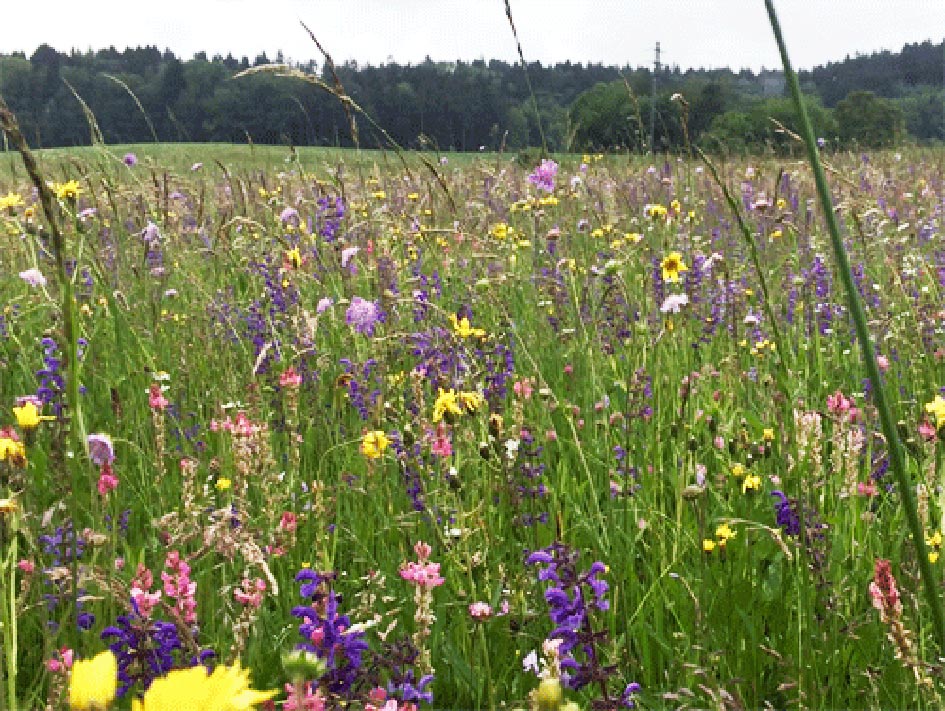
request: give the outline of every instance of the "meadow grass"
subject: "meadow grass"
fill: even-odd
[[[142,145],[40,152],[40,170],[60,187],[59,213],[82,338],[80,360],[65,374],[81,383],[81,424],[63,396],[62,286],[56,282],[48,232],[21,167],[0,175],[2,259],[0,346],[3,460],[0,464],[4,704],[28,708],[63,705],[63,647],[86,659],[112,643],[127,656],[125,708],[149,678],[214,653],[213,664],[242,660],[258,689],[292,682],[281,656],[303,641],[329,666],[304,675],[329,705],[366,707],[378,686],[405,703],[452,709],[538,706],[539,678],[525,663],[531,652],[580,707],[708,707],[910,708],[939,706],[940,667],[931,612],[919,594],[919,568],[876,412],[806,163],[772,157],[721,162],[718,174],[739,202],[771,297],[766,305],[747,245],[717,184],[699,162],[681,158],[559,157],[558,173],[493,155],[449,159],[442,172],[448,192],[426,171],[385,154],[281,148]],[[943,158],[941,152],[903,148],[900,153],[831,154],[832,193],[901,436],[939,589],[942,518],[939,407],[925,408],[942,392]],[[20,427],[11,408],[26,395],[39,396],[46,422]],[[69,445],[78,427],[112,438],[115,461],[85,443]],[[47,276],[45,286],[16,277],[30,268]],[[899,587],[876,571],[886,559]]]

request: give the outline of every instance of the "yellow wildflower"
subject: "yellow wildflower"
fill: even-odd
[[[13,208],[21,206],[25,203],[18,194],[11,192],[4,196],[0,196],[0,211],[4,210],[8,210],[12,211]]]
[[[75,200],[82,191],[82,190],[79,184],[76,180],[71,180],[65,183],[58,183],[54,184],[53,189],[56,195],[59,200]]]
[[[360,450],[363,455],[372,460],[380,457],[390,444],[390,440],[382,430],[368,431],[364,436],[361,443]]]
[[[434,423],[439,422],[447,414],[456,415],[458,416],[464,414],[459,404],[458,397],[454,389],[445,390],[439,387],[439,392],[434,404],[432,419]]]
[[[940,556],[940,551],[943,541],[943,537],[941,531],[937,531],[930,536],[927,534],[925,538],[927,547],[931,549],[928,552],[928,558],[930,563],[936,563]]]
[[[12,498],[2,498],[0,501],[0,514],[10,514],[15,513],[18,507],[16,499]]]
[[[661,267],[663,280],[667,282],[680,282],[680,272],[688,271],[688,267],[683,263],[682,255],[678,252],[671,252],[662,260]]]
[[[42,418],[39,414],[39,410],[35,402],[28,400],[21,406],[16,406],[12,408],[19,427],[24,430],[32,430],[39,426],[42,419],[51,419],[49,418]]]
[[[463,391],[458,394],[458,398],[460,402],[469,412],[473,412],[479,409],[484,402],[483,396],[477,392],[471,391]]]
[[[933,401],[925,405],[925,411],[930,414],[934,415],[935,419],[936,428],[941,428],[945,423],[945,399],[943,399],[941,395],[936,395]]]
[[[115,699],[117,688],[117,661],[115,655],[108,649],[88,660],[76,660],[71,669],[68,692],[69,706],[73,711],[93,711],[104,710]]]
[[[18,441],[8,437],[0,437],[0,462],[7,461],[14,465],[22,467],[26,465],[26,451],[23,442]]]
[[[726,523],[722,523],[716,529],[715,534],[720,546],[725,546],[727,542],[736,536],[736,532]]]
[[[299,247],[295,247],[286,251],[285,256],[286,260],[293,268],[297,269],[301,267],[303,259]]]
[[[747,472],[745,466],[740,463],[736,463],[731,466],[730,471],[732,475],[736,477],[740,477],[744,476]]]
[[[664,206],[660,204],[647,204],[644,208],[644,214],[651,219],[666,219],[669,210]]]
[[[493,237],[501,240],[506,238],[510,232],[514,233],[514,229],[509,227],[506,222],[501,222],[492,226],[490,232]]]
[[[750,474],[745,477],[743,484],[743,493],[746,493],[751,490],[758,491],[761,489],[761,477],[758,475],[752,475]]]
[[[218,491],[225,491],[230,489],[232,485],[230,478],[222,477],[216,480],[215,487]]]
[[[378,200],[382,200],[386,198],[386,192],[382,190],[379,190],[372,193],[373,198]]]
[[[702,543],[702,548],[704,552],[709,553],[713,552],[715,550],[717,543],[712,539],[704,539]]]
[[[467,338],[472,336],[483,338],[486,334],[485,330],[471,327],[469,320],[466,316],[459,320],[455,314],[450,314],[450,320],[454,329],[455,334],[463,338]]]
[[[203,666],[174,670],[164,677],[155,680],[141,699],[132,701],[132,711],[163,711],[171,709],[185,709],[189,711],[245,711],[272,698],[279,692],[275,690],[261,691],[250,688],[249,671],[241,669],[238,662],[232,666],[219,665],[209,675]]]

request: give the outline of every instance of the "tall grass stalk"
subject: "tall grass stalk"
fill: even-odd
[[[842,283],[845,290],[868,377],[873,387],[872,392],[879,414],[882,431],[887,443],[890,465],[895,475],[903,508],[917,552],[918,562],[926,599],[932,614],[941,653],[945,651],[945,624],[939,590],[933,575],[923,529],[919,518],[911,481],[907,477],[902,447],[896,426],[896,419],[887,400],[862,304],[855,285],[849,259],[841,238],[824,170],[819,157],[812,126],[803,102],[798,80],[793,70],[774,5],[773,0],[765,0],[765,5],[782,60],[786,78],[799,120],[801,132],[806,148]]]
[[[20,130],[15,116],[0,96],[0,128],[20,154],[26,170],[38,193],[43,212],[52,237],[51,242],[57,277],[60,289],[60,310],[63,323],[63,337],[65,342],[63,376],[65,380],[68,418],[69,445],[74,453],[86,452],[86,434],[79,395],[78,330],[77,316],[73,282],[66,269],[65,238],[60,225],[52,191],[42,176],[37,163]],[[71,562],[73,603],[68,616],[72,644],[74,649],[77,641],[77,607],[75,600],[78,596],[79,580],[78,561],[74,550]],[[67,465],[71,470],[71,482],[70,511],[74,528],[78,528],[79,488],[82,483],[80,465],[73,462]]]

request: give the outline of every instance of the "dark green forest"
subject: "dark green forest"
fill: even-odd
[[[503,61],[439,62],[428,60],[415,65],[360,66],[352,61],[334,68],[345,92],[403,147],[458,151],[518,149],[545,144],[552,151],[683,151],[686,139],[710,151],[790,151],[793,144],[777,123],[791,130],[794,120],[780,71],[652,69],[561,63],[552,66],[511,64]],[[0,54],[0,93],[17,115],[35,147],[88,145],[93,137],[79,96],[93,115],[107,144],[158,141],[223,142],[305,145],[352,145],[348,120],[337,98],[306,82],[264,74],[233,78],[242,69],[282,61],[282,57],[208,57],[203,52],[186,61],[154,46],[64,53],[44,44],[28,57],[24,53]],[[858,56],[800,73],[816,130],[834,148],[883,147],[907,140],[925,144],[945,140],[943,108],[943,44],[923,43],[903,46],[902,51]],[[363,147],[383,147],[384,139],[363,120],[359,124]],[[312,62],[297,67],[334,85],[335,79],[327,68]]]

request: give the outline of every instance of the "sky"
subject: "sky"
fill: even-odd
[[[0,52],[23,51],[29,56],[42,42],[64,51],[154,44],[188,60],[196,51],[253,59],[264,50],[271,60],[280,49],[288,60],[303,62],[322,58],[299,22],[305,22],[337,63],[355,59],[359,64],[418,63],[428,56],[437,61],[487,59],[518,60],[502,0],[163,0],[140,2],[133,0],[44,0],[41,15],[32,3],[4,0],[0,20]],[[762,0],[510,0],[525,58],[545,64],[565,61],[651,67],[656,42],[660,42],[663,64],[682,68],[779,69],[780,63]],[[883,49],[898,51],[905,43],[945,39],[945,0],[775,0],[794,67],[805,68]]]

